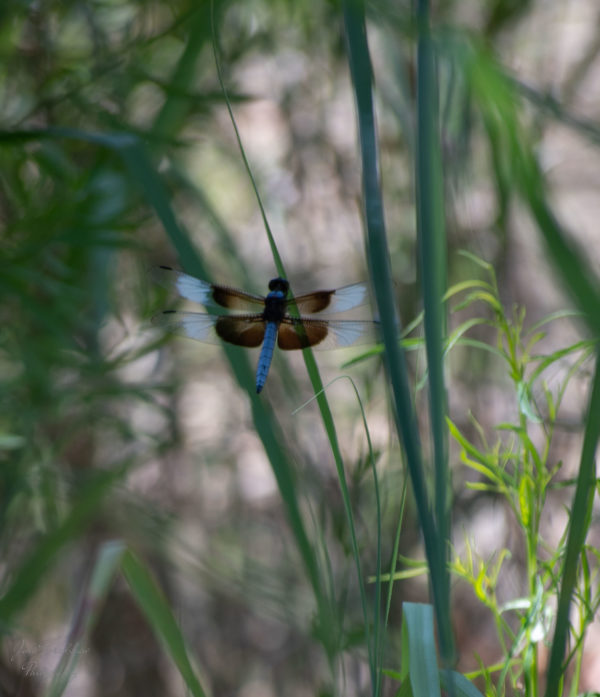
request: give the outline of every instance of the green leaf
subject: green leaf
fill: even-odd
[[[529,387],[528,383],[520,379],[517,384],[517,396],[520,413],[526,416],[527,419],[533,423],[540,423],[542,421],[534,411],[531,402]]]
[[[559,693],[561,681],[564,675],[563,664],[566,643],[570,628],[570,621],[569,617],[571,601],[577,581],[579,561],[591,520],[595,491],[596,450],[600,434],[600,357],[597,357],[591,395],[589,402],[586,425],[577,481],[571,512],[567,543],[563,566],[563,573],[557,611],[555,629],[547,674],[547,682],[546,697],[556,697]]]
[[[196,676],[190,662],[183,637],[165,597],[146,568],[131,551],[127,551],[124,556],[122,562],[122,570],[129,584],[134,597],[150,623],[157,637],[165,647],[178,668],[180,673],[188,688],[194,697],[205,697],[205,693]]]
[[[454,697],[483,697],[482,693],[463,675],[454,671],[446,670],[441,670],[440,675],[441,685],[448,694]]]
[[[525,474],[522,478],[519,484],[519,507],[521,515],[522,524],[527,528],[529,526],[531,519],[531,508],[530,504],[532,484],[529,477]]]
[[[433,619],[433,610],[431,605],[405,602],[403,606],[402,637],[402,672],[403,676],[409,675],[414,697],[441,697]]]

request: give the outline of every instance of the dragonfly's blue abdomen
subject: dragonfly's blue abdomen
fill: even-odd
[[[267,322],[264,337],[263,344],[258,362],[256,378],[256,387],[257,393],[260,393],[265,383],[271,363],[277,336],[278,325],[274,322]]]
[[[265,309],[263,315],[266,325],[262,348],[257,367],[256,382],[257,393],[260,393],[265,383],[270,367],[274,350],[279,325],[285,313],[285,300],[288,284],[284,279],[273,279],[269,285],[270,291],[265,300]]]

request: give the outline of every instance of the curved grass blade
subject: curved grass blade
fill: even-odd
[[[571,513],[565,554],[562,569],[562,581],[559,595],[555,629],[547,674],[546,697],[558,697],[560,683],[564,674],[563,663],[570,624],[569,618],[571,599],[575,591],[579,570],[579,563],[586,537],[591,521],[593,503],[596,490],[595,466],[595,456],[598,442],[600,438],[600,354],[597,354],[596,366],[588,410],[583,444],[575,494]]]
[[[364,4],[362,0],[345,0],[343,8],[349,59],[358,114],[359,132],[362,159],[364,200],[371,274],[377,302],[385,347],[386,364],[394,398],[396,427],[405,452],[431,574],[432,589],[444,659],[450,663],[454,654],[453,641],[450,625],[448,572],[446,566],[446,542],[437,529],[426,488],[420,442],[409,390],[404,353],[398,341],[398,324],[393,299],[393,290],[380,182],[372,89],[372,73],[366,34]],[[447,493],[443,491],[444,507]]]
[[[200,684],[189,659],[184,639],[172,613],[167,601],[148,571],[131,551],[127,551],[124,555],[122,561],[122,570],[130,586],[133,596],[146,616],[157,637],[165,647],[176,665],[191,694],[195,697],[205,697],[205,693]]]

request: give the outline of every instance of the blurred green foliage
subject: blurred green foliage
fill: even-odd
[[[147,331],[150,315],[171,301],[147,280],[149,265],[174,261],[204,278],[219,276],[259,291],[274,268],[251,190],[226,114],[213,58],[211,3],[157,0],[38,2],[6,0],[0,4],[0,541],[2,552],[0,618],[6,638],[0,658],[0,693],[59,695],[75,674],[76,661],[31,668],[18,642],[47,647],[55,659],[69,640],[93,656],[83,671],[89,682],[78,694],[163,695],[190,691],[340,694],[351,682],[357,693],[367,692],[364,664],[370,663],[372,693],[379,691],[381,664],[397,667],[400,602],[427,589],[391,583],[386,604],[360,587],[363,579],[421,552],[413,498],[404,514],[404,475],[376,365],[369,363],[356,376],[375,430],[382,509],[365,464],[372,461],[353,400],[335,400],[323,424],[311,414],[288,415],[309,394],[303,366],[278,358],[264,399],[246,399],[255,359],[227,347],[233,382],[218,353],[206,354]],[[537,318],[551,309],[530,290],[566,287],[592,332],[597,330],[598,285],[589,237],[574,244],[572,230],[586,227],[557,215],[554,201],[569,187],[584,191],[592,176],[560,182],[539,153],[557,161],[554,137],[575,140],[596,163],[599,129],[584,113],[599,42],[588,37],[585,52],[546,69],[544,21],[559,38],[562,26],[545,15],[543,2],[463,4],[446,0],[434,8],[431,35],[417,62],[418,27],[410,3],[381,2],[366,8],[373,74],[337,3],[215,2],[214,19],[224,78],[256,181],[290,277],[306,288],[321,282],[350,283],[367,268],[360,228],[360,170],[348,56],[356,56],[354,90],[375,88],[379,132],[360,121],[364,164],[370,136],[371,162],[365,224],[382,224],[391,274],[402,292],[395,302],[403,319],[418,315],[423,288],[439,303],[445,270],[456,284],[474,273],[453,251],[471,247],[496,268],[495,308],[518,299]],[[443,565],[451,488],[440,423],[446,406],[442,371],[438,370],[429,399],[436,448],[430,445],[424,382],[422,341],[413,339],[418,350],[408,357],[404,399],[419,419],[402,424],[424,451],[413,472],[423,480],[425,508],[436,486],[435,524],[424,540]],[[492,383],[517,402],[520,428],[537,423],[523,361],[507,376],[471,349],[494,343],[479,312],[450,331],[450,344],[464,346],[453,358],[449,392],[457,434],[474,427],[466,413]],[[577,509],[577,538],[568,549],[573,574],[559,603],[564,621],[574,587],[593,604],[594,570],[581,558],[592,500],[581,495]],[[529,529],[527,574],[520,592],[532,602],[558,592],[561,573],[547,564],[544,589],[536,582],[537,527]],[[556,466],[509,485],[506,500],[535,503],[536,519]],[[483,658],[486,695],[512,694],[496,678],[493,663],[501,645]],[[532,282],[533,227],[554,263]],[[443,316],[427,327],[430,368],[442,356]],[[482,503],[481,489],[453,486],[458,510]],[[548,349],[541,364],[558,363],[587,333]],[[380,299],[393,301],[379,262],[369,269]],[[482,432],[497,425],[484,409],[475,421]],[[179,669],[177,679],[165,668],[163,647]],[[460,573],[477,590],[476,568]],[[447,642],[456,618],[445,608]],[[514,639],[533,629],[502,627]],[[588,417],[586,443],[593,441],[594,413]],[[558,415],[545,391],[552,429]],[[591,617],[582,615],[578,648]],[[430,212],[432,237],[421,236]],[[589,446],[580,471],[590,473]],[[524,328],[506,324],[509,339]],[[499,605],[492,604],[493,620],[501,623]],[[541,694],[535,677],[529,694]],[[577,473],[561,485],[571,490]]]

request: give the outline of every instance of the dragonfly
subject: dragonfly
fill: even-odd
[[[213,284],[167,266],[159,266],[155,274],[161,284],[174,290],[181,297],[203,305],[210,312],[206,313],[166,310],[153,317],[153,324],[196,340],[211,343],[225,342],[239,346],[250,348],[262,346],[256,370],[256,392],[260,393],[264,387],[270,367],[275,345],[284,351],[311,348],[341,348],[376,341],[378,322],[366,320],[338,319],[330,317],[333,313],[343,313],[368,302],[368,288],[366,283],[357,283],[330,290],[321,290],[289,298],[289,282],[283,278],[274,278],[268,283],[269,292],[265,297],[222,285]],[[236,314],[223,313],[222,307],[236,312]],[[291,309],[294,304],[300,316],[295,316]],[[317,313],[323,316],[312,317]]]

